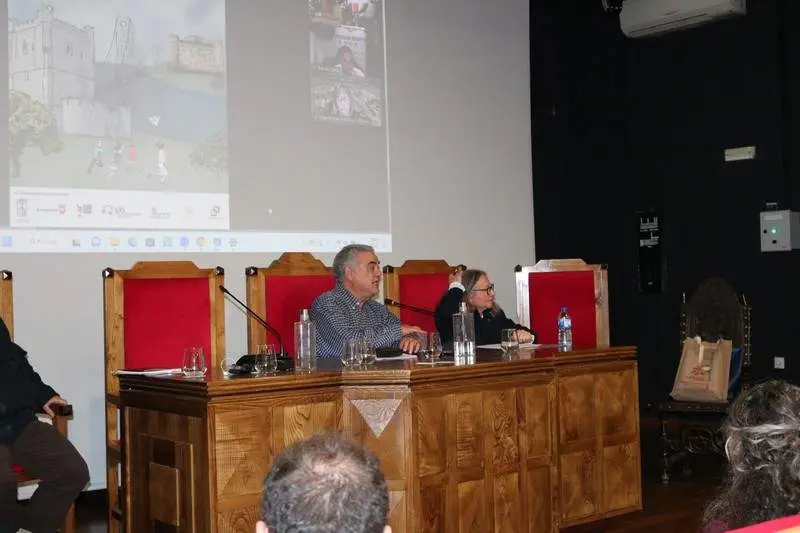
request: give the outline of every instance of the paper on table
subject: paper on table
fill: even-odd
[[[376,359],[377,362],[386,361],[407,360],[412,359],[416,359],[417,357],[416,355],[412,354],[406,354],[404,353],[403,355],[391,357],[383,357]]]
[[[114,374],[119,375],[145,375],[150,376],[163,375],[178,374],[182,372],[181,368],[170,369],[162,368],[158,368],[156,369],[121,369],[114,372]]]
[[[534,349],[538,348],[542,346],[541,344],[527,343],[520,343],[518,348],[525,349]],[[478,346],[479,348],[492,349],[502,349],[501,344],[488,344],[486,345],[482,345]]]

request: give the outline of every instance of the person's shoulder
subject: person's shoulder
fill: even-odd
[[[315,297],[312,303],[312,307],[316,307],[322,305],[328,304],[332,302],[334,298],[333,290],[329,290],[320,294]]]

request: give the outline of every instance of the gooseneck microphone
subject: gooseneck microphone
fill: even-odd
[[[281,336],[277,329],[276,329],[269,324],[248,306],[233,294],[223,285],[219,285],[219,289],[225,294],[229,296],[241,306],[246,312],[250,316],[268,331],[274,334],[279,343],[280,351],[279,357],[285,357],[287,356]]]
[[[384,304],[388,306],[392,306],[418,313],[427,316],[434,317],[436,316],[435,312],[428,309],[421,308],[406,304],[401,303],[389,298],[384,298]]]

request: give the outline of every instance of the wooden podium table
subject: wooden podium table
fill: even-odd
[[[321,361],[319,370],[310,374],[291,373],[259,378],[225,378],[216,371],[203,380],[125,375],[120,378],[125,433],[123,486],[127,532],[252,532],[259,517],[263,480],[276,454],[294,442],[323,430],[337,429],[377,453],[390,490],[390,524],[396,533],[459,532],[540,533],[641,509],[641,488],[637,366],[635,347],[598,348],[562,353],[548,346],[505,360],[499,350],[479,350],[475,364],[423,364],[410,360],[379,362],[365,369],[340,371],[337,361]]]

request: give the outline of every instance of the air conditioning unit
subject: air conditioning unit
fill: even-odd
[[[633,38],[657,35],[689,28],[727,17],[746,14],[746,0],[625,0],[620,13],[620,23],[623,33],[627,36]]]

